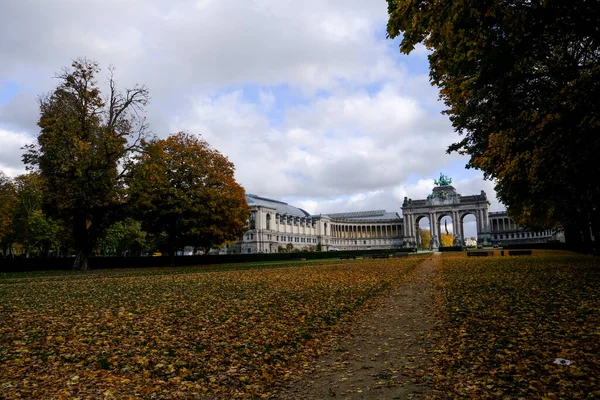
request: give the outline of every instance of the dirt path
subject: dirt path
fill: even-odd
[[[420,397],[426,393],[428,387],[420,383],[417,377],[421,369],[430,362],[426,354],[419,350],[427,344],[427,334],[434,323],[432,315],[435,267],[440,261],[439,253],[420,264],[403,282],[381,299],[377,306],[357,318],[350,334],[341,341],[337,350],[329,352],[320,358],[314,372],[306,375],[286,389],[280,399],[322,399],[340,397],[346,399],[407,399]]]

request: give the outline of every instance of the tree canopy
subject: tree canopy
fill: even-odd
[[[28,151],[24,156],[25,163],[39,172],[47,187],[46,199],[49,213],[69,223],[73,236],[73,243],[77,252],[74,269],[87,269],[87,259],[115,215],[116,209],[123,204],[123,177],[128,168],[129,158],[146,131],[146,124],[139,114],[150,99],[146,87],[139,86],[119,92],[111,69],[109,75],[107,100],[103,99],[95,78],[100,70],[97,63],[86,59],[73,61],[71,69],[66,69],[56,77],[61,81],[53,93],[40,98],[40,118],[38,124],[41,129],[36,145],[28,146]]]
[[[161,140],[155,139],[144,143],[144,150],[137,159],[128,182],[132,204],[143,213],[142,220],[147,230],[156,235],[165,232],[167,239],[167,250],[171,256],[182,246],[189,245],[200,247],[206,251],[227,241],[236,240],[243,234],[246,222],[249,217],[249,210],[245,200],[244,189],[235,181],[233,164],[205,141],[193,135],[182,132]]]
[[[589,237],[589,223],[593,222],[596,237],[600,237],[600,218],[597,201],[600,195],[600,165],[596,159],[600,151],[600,101],[600,9],[596,0],[577,0],[569,2],[543,1],[388,0],[389,19],[387,29],[390,38],[401,36],[400,51],[409,53],[421,42],[430,50],[430,82],[440,87],[440,97],[448,107],[446,111],[455,129],[463,138],[448,149],[471,156],[467,166],[483,170],[485,178],[494,179],[499,200],[505,204],[512,219],[516,222],[533,228],[559,226],[566,230],[568,240]]]

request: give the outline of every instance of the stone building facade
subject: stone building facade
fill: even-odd
[[[382,210],[321,214],[313,215],[302,209],[280,201],[251,194],[245,196],[251,212],[247,230],[239,242],[222,250],[221,253],[275,253],[285,251],[319,250],[324,251],[382,249],[405,247],[419,247],[419,221],[425,217],[430,221],[431,237],[431,248],[436,250],[440,243],[442,218],[450,216],[454,227],[454,245],[465,245],[464,218],[468,215],[474,215],[476,220],[478,244],[484,245],[526,243],[539,243],[560,239],[549,230],[537,232],[532,232],[517,226],[509,220],[505,212],[489,212],[490,204],[484,191],[477,195],[461,196],[447,179],[433,189],[431,193],[426,199],[414,200],[405,198],[402,207],[403,218],[398,213]]]
[[[432,192],[426,199],[416,200],[405,198],[402,207],[405,225],[403,240],[406,247],[420,247],[418,230],[420,220],[424,218],[428,219],[430,223],[431,241],[431,249],[437,249],[441,244],[441,229],[440,225],[443,218],[447,216],[451,218],[454,229],[454,245],[464,245],[464,218],[468,215],[474,215],[477,223],[478,243],[483,244],[490,244],[489,208],[490,204],[484,191],[477,195],[461,196],[452,185],[446,184],[434,187]]]
[[[323,214],[312,215],[304,210],[280,201],[251,194],[247,194],[246,199],[252,213],[249,222],[247,231],[237,244],[228,249],[228,253],[274,253],[283,251],[300,250],[315,250],[328,251],[356,249],[384,249],[402,246],[402,220],[398,214],[381,210],[358,212]]]
[[[523,244],[545,243],[551,241],[564,241],[564,236],[561,232],[557,232],[551,229],[536,231],[529,230],[518,225],[511,221],[504,210],[500,212],[492,212],[489,214],[490,228],[490,240],[492,244],[500,246],[510,244]]]

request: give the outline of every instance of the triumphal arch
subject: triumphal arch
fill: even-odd
[[[441,229],[441,221],[443,217],[448,216],[452,219],[454,241],[454,245],[460,246],[464,245],[464,229],[463,225],[464,217],[468,215],[474,215],[476,219],[478,236],[478,244],[488,244],[490,240],[489,210],[490,204],[484,191],[477,195],[463,196],[457,193],[456,189],[451,185],[452,179],[440,173],[440,180],[434,180],[435,186],[426,199],[416,200],[405,198],[402,206],[404,243],[404,247],[418,247],[420,238],[418,231],[419,221],[423,218],[428,218],[430,223],[431,249],[437,249],[440,245]]]

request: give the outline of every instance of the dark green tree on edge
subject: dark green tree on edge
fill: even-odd
[[[117,90],[111,69],[109,74],[107,99],[103,99],[95,78],[99,70],[98,63],[85,59],[73,61],[71,68],[63,70],[57,77],[60,83],[53,93],[40,98],[40,119],[38,124],[42,131],[37,139],[37,145],[28,146],[24,161],[28,166],[38,170],[48,189],[44,196],[49,214],[63,220],[71,226],[73,244],[77,252],[73,268],[79,270],[88,270],[88,259],[106,229],[112,222],[123,202],[123,177],[129,166],[128,160],[146,129],[146,124],[140,114],[149,99],[147,88],[138,86],[121,92]]]
[[[431,82],[440,88],[440,97],[448,107],[446,111],[456,131],[463,136],[461,141],[450,146],[449,150],[471,156],[467,166],[482,170],[486,178],[495,180],[498,198],[507,206],[509,214],[516,222],[533,228],[559,226],[564,229],[569,243],[590,242],[590,225],[597,240],[600,236],[600,164],[597,159],[600,152],[600,10],[597,0],[577,0],[568,2],[544,1],[388,0],[389,19],[387,29],[389,38],[402,37],[400,50],[408,54],[422,41],[431,52],[429,56]]]

